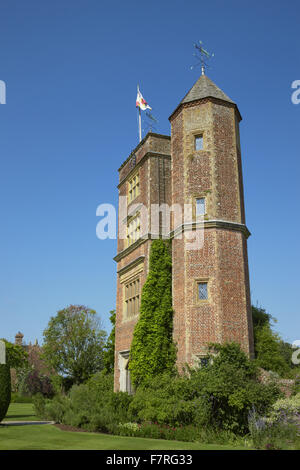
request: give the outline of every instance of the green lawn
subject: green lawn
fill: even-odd
[[[108,434],[63,431],[52,425],[26,425],[10,426],[0,425],[0,450],[23,450],[27,449],[36,450],[67,450],[71,449],[78,450],[164,450],[217,450],[246,449],[242,447],[237,447],[208,444],[182,442],[143,438],[136,438],[106,435]],[[15,421],[38,420],[34,413],[32,404],[20,404],[14,403],[11,404],[5,421]]]
[[[8,412],[5,418],[4,417],[4,421],[36,421],[40,420],[39,418],[34,415],[34,409],[33,404],[29,403],[12,403],[9,407]]]
[[[189,443],[183,442],[141,438],[137,438],[114,436],[103,434],[76,432],[65,432],[49,424],[45,425],[4,426],[0,426],[0,450],[65,450],[165,450],[200,450],[233,449],[229,446],[211,445],[206,445],[198,443]]]

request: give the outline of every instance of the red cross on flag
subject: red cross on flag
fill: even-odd
[[[138,107],[143,110],[150,109],[152,109],[148,104],[144,98],[143,97],[138,86],[136,102],[136,107]]]

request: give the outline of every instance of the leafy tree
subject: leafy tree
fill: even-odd
[[[6,350],[6,361],[9,365],[11,368],[15,368],[16,369],[22,367],[28,366],[28,353],[22,347],[22,346],[14,344],[4,339],[1,340],[4,341]]]
[[[266,312],[265,309],[252,306],[252,310],[254,331],[254,342],[256,361],[257,365],[264,369],[273,371],[281,375],[287,374],[292,369],[291,358],[288,353],[288,346],[277,333],[272,330],[272,322],[276,322],[276,319]],[[289,351],[292,351],[291,346]]]
[[[255,334],[256,342],[255,340],[256,361],[258,365],[264,369],[273,371],[279,374],[283,375],[290,371],[290,365],[286,362],[280,346],[281,342],[280,336],[271,330],[271,329],[268,325],[264,325],[264,326],[260,328],[256,328]]]
[[[110,314],[110,320],[112,325],[112,329],[105,346],[104,355],[104,369],[106,373],[110,373],[114,371],[115,348],[115,331],[116,315],[116,311],[111,309]]]
[[[30,370],[25,379],[25,385],[27,394],[31,396],[35,395],[39,393],[48,398],[52,398],[54,394],[54,389],[52,385],[51,381],[49,377],[41,374],[36,370]]]
[[[143,287],[142,291],[140,313],[139,319],[135,327],[131,346],[129,367],[133,384],[137,386],[146,380],[166,371],[173,371],[176,359],[176,352],[172,337],[173,327],[172,290],[172,271],[171,248],[170,242],[159,239],[153,241],[151,245],[148,277]]]
[[[276,322],[276,319],[266,312],[266,310],[262,308],[258,307],[252,306],[252,312],[253,326],[254,328],[259,327],[257,328],[262,327],[266,325],[271,326],[271,321]]]
[[[91,375],[103,369],[103,359],[106,334],[101,328],[100,320],[96,312],[83,305],[70,305],[70,306],[57,312],[56,316],[52,316],[44,333],[43,358],[49,367],[62,376],[69,379],[72,383],[79,384],[86,381]]]
[[[288,366],[292,368],[290,369],[298,369],[299,371],[299,365],[293,364],[292,361],[292,355],[294,351],[294,350],[291,344],[286,342],[281,339],[280,339],[279,343],[279,347],[281,354],[285,361]]]

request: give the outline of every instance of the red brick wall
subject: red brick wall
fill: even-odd
[[[138,169],[139,174],[140,194],[128,206],[128,210],[135,204],[143,203],[149,209],[152,204],[171,203],[170,176],[171,171],[170,150],[170,137],[151,134],[146,137],[133,153],[137,156],[134,168],[130,163],[130,157],[120,169],[120,173],[119,196],[126,196],[127,192],[127,182]],[[119,370],[118,357],[120,351],[129,350],[132,339],[134,328],[137,318],[124,321],[123,312],[123,306],[124,302],[123,295],[123,285],[120,281],[120,277],[118,274],[117,283],[116,322],[115,361],[115,390],[119,390]],[[151,240],[147,239],[137,246],[132,246],[133,251],[125,252],[118,261],[117,268],[118,272],[135,260],[142,256],[144,257],[144,262],[143,271],[140,275],[141,288],[146,280],[148,269],[148,262]],[[118,240],[118,255],[126,248],[126,240]]]
[[[246,238],[242,231],[212,227],[204,229],[204,244],[202,249],[188,251],[185,240],[173,240],[173,294],[174,316],[174,337],[178,348],[177,363],[180,369],[186,362],[193,364],[196,355],[205,354],[207,342],[238,341],[247,353],[253,352],[253,339]],[[233,105],[206,99],[202,101],[182,106],[171,119],[172,191],[172,203],[193,203],[195,196],[204,194],[207,200],[207,220],[219,220],[243,224],[245,219],[238,128],[238,116]],[[208,281],[209,301],[197,301],[197,280]],[[197,152],[194,148],[194,136],[202,132],[204,137],[204,149]]]
[[[207,213],[205,217],[204,246],[196,250],[189,250],[183,233],[181,240],[174,238],[172,244],[173,274],[172,285],[174,313],[174,339],[178,347],[177,362],[179,369],[186,363],[193,364],[196,355],[205,355],[208,342],[238,341],[247,353],[253,354],[253,337],[247,251],[246,231],[241,224],[245,223],[242,171],[239,136],[239,116],[235,105],[218,100],[208,98],[183,105],[171,116],[171,140],[165,136],[148,134],[119,169],[119,195],[126,195],[127,180],[139,169],[140,185],[140,194],[132,203],[142,203],[148,207],[154,203],[181,204],[194,203],[195,198],[205,195],[207,203]],[[123,289],[118,275],[117,296],[115,378],[115,391],[119,386],[118,353],[129,349],[136,320],[123,321]],[[141,284],[145,282],[148,269],[148,260],[151,240],[144,241],[125,251],[125,242],[118,240],[118,271],[139,257],[144,256],[144,268],[141,274]],[[209,297],[207,301],[198,301],[197,296],[197,281],[208,281]],[[194,150],[194,136],[201,132],[204,137],[204,149],[199,152]],[[218,224],[215,220],[231,222],[231,226]],[[131,158],[135,154],[135,167],[133,168]],[[176,228],[173,221],[171,228]]]

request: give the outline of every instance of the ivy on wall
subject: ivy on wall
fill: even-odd
[[[139,319],[135,327],[130,354],[129,368],[133,385],[136,387],[146,380],[150,379],[163,372],[175,370],[176,350],[172,337],[173,329],[172,286],[172,268],[171,245],[170,241],[164,241],[159,239],[152,242],[150,251],[149,272],[145,283],[142,290],[140,313]]]

